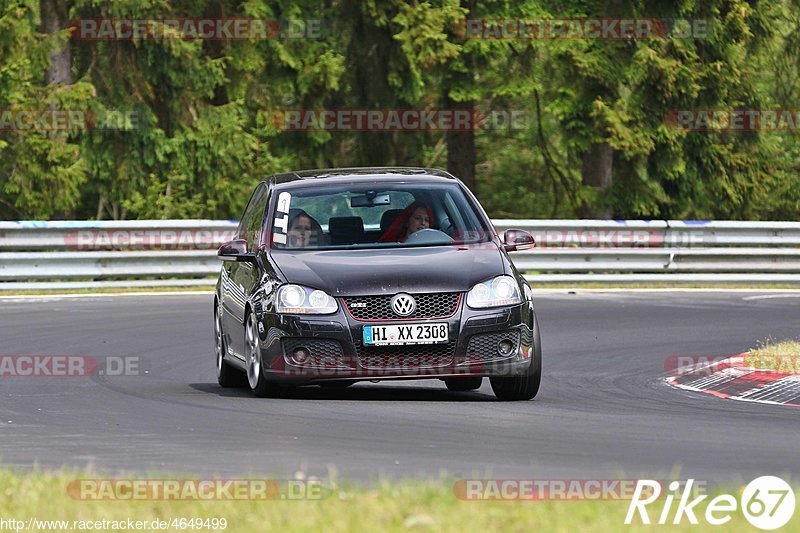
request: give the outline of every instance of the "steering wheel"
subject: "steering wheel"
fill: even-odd
[[[439,230],[431,228],[426,228],[417,231],[408,236],[405,243],[414,244],[450,244],[455,241],[445,233]]]

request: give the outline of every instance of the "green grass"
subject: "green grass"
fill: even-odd
[[[757,348],[751,350],[751,354],[755,355],[770,356],[800,356],[800,341],[794,340],[787,340],[776,342],[770,339],[761,342]]]
[[[451,531],[456,532],[529,531],[674,531],[748,531],[753,530],[739,511],[723,529],[705,524],[702,506],[697,506],[700,526],[692,526],[684,519],[682,526],[644,526],[636,519],[633,526],[624,525],[628,501],[563,501],[529,502],[466,501],[458,499],[453,492],[453,481],[443,478],[433,481],[378,482],[369,488],[352,486],[334,489],[325,499],[310,501],[226,501],[204,502],[176,501],[88,501],[71,499],[67,491],[68,482],[78,479],[94,479],[104,477],[94,473],[67,471],[55,473],[0,470],[0,518],[26,520],[33,517],[43,520],[144,520],[180,518],[226,518],[228,532],[341,531]],[[651,505],[651,520],[657,520],[664,503],[663,499]],[[780,531],[800,531],[796,518]],[[726,491],[737,497],[738,488]],[[669,517],[674,516],[676,502]]]
[[[794,340],[790,340],[776,341],[772,339],[767,339],[758,343],[758,347],[752,350],[746,355],[745,360],[747,365],[758,370],[773,370],[784,373],[793,374],[800,374],[800,341]]]

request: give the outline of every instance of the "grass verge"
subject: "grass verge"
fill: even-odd
[[[97,479],[97,474],[72,471],[52,473],[0,470],[0,518],[26,521],[30,519],[66,521],[72,531],[75,522],[120,521],[133,520],[147,522],[155,520],[224,518],[227,522],[226,532],[347,531],[373,530],[382,531],[549,531],[653,531],[653,526],[643,526],[637,517],[631,527],[624,524],[629,501],[466,501],[455,497],[452,480],[388,482],[380,482],[370,488],[359,487],[337,488],[321,500],[283,501],[278,500],[258,501],[84,501],[70,497],[67,488],[74,479]],[[681,526],[654,526],[660,531],[720,531],[704,521],[704,506],[711,497],[694,508],[701,525],[690,525],[684,516]],[[738,509],[723,529],[730,531],[753,530]],[[663,498],[648,507],[652,521],[657,521],[665,504]],[[782,531],[800,531],[798,520],[792,520]],[[673,503],[668,523],[672,521],[678,503]],[[739,498],[738,488],[727,492]],[[39,526],[40,531],[56,529]],[[15,530],[6,524],[5,530]]]
[[[785,374],[795,374],[800,375],[800,341],[794,340],[785,340],[777,342],[771,339],[760,342],[758,347],[750,351],[745,358],[745,363],[752,368],[763,371],[773,371]]]
[[[759,347],[752,350],[750,354],[764,356],[787,356],[800,357],[800,341],[794,340],[787,340],[776,342],[769,339],[759,344]]]

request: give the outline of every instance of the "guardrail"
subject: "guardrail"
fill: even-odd
[[[233,238],[238,224],[235,220],[136,220],[130,221],[30,221],[10,222],[0,221],[0,252],[11,251],[58,251],[62,250],[81,251],[117,249],[121,250],[142,248],[165,249],[212,249]]]
[[[498,232],[513,227],[530,231],[537,240],[537,246],[591,246],[593,242],[598,246],[641,247],[705,247],[772,246],[777,247],[800,246],[800,222],[784,222],[762,221],[751,222],[731,221],[623,220],[520,220],[497,219],[492,221]]]
[[[537,240],[537,248],[511,255],[517,267],[532,281],[543,283],[597,282],[605,283],[681,281],[685,282],[800,283],[800,222],[544,220],[504,220],[493,220],[498,233],[512,227],[529,230]],[[233,237],[237,222],[221,220],[149,220],[145,221],[40,221],[0,222],[0,291],[46,288],[138,287],[211,285],[221,266],[215,255],[217,246]]]

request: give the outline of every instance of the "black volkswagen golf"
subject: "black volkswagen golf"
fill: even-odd
[[[539,390],[542,361],[540,335],[529,285],[509,259],[507,252],[531,247],[534,239],[526,231],[510,229],[500,239],[480,204],[461,181],[441,170],[409,168],[354,168],[295,172],[271,177],[256,187],[241,219],[236,238],[220,247],[218,255],[224,262],[216,289],[214,304],[217,375],[222,387],[247,386],[258,396],[280,396],[296,386],[314,384],[326,387],[344,387],[363,380],[442,379],[449,390],[466,391],[479,388],[485,376],[500,400],[531,400]]]

